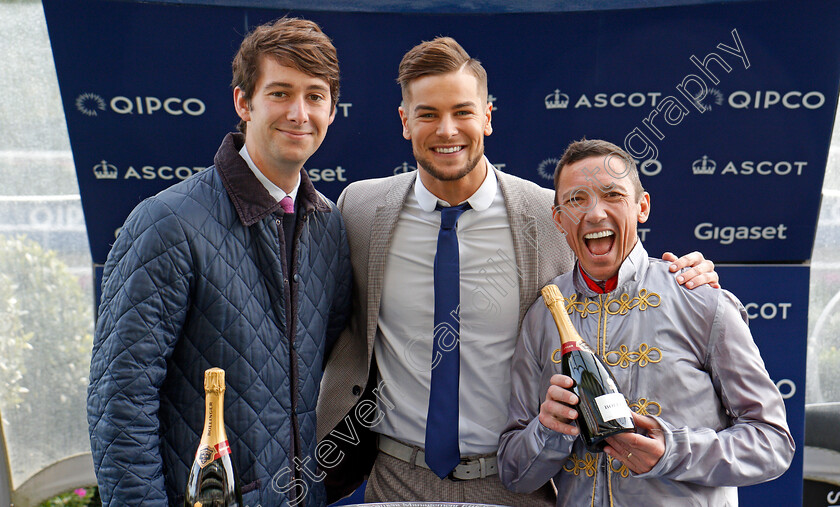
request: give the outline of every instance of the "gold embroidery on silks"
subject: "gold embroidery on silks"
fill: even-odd
[[[606,343],[606,333],[607,335],[606,326],[607,317],[606,313],[600,312],[599,315],[599,333],[598,338],[597,349],[596,354],[603,356],[607,350]],[[600,308],[604,308],[604,296],[599,294],[599,299],[598,303]]]
[[[576,312],[580,314],[581,318],[585,318],[592,314],[599,313],[603,308],[608,313],[612,315],[625,315],[632,309],[637,307],[641,311],[645,311],[649,308],[657,308],[661,303],[661,296],[657,293],[649,291],[643,288],[638,291],[638,296],[632,298],[626,293],[621,294],[618,298],[608,300],[605,307],[603,301],[596,302],[594,299],[578,300],[578,294],[574,293],[566,298],[566,309],[569,314]]]
[[[641,343],[638,351],[630,351],[628,347],[624,344],[620,345],[618,350],[613,350],[606,353],[604,357],[605,362],[611,366],[619,366],[625,369],[629,367],[631,363],[638,363],[639,367],[644,367],[651,363],[657,363],[661,361],[662,357],[662,353],[660,349],[656,347],[651,347],[645,343]],[[611,361],[610,357],[619,356],[615,359]],[[655,353],[655,358],[651,357],[651,353]]]
[[[625,478],[629,477],[629,469],[619,460],[615,459],[611,457],[608,457],[610,470],[615,473],[618,473],[621,477]],[[618,465],[618,468],[615,467]]]
[[[630,298],[629,294],[623,293],[619,298],[610,300],[606,306],[606,312],[612,315],[620,314],[625,315],[632,309],[638,307],[639,311],[644,311],[649,307],[655,308],[661,304],[661,296],[657,293],[647,291],[647,289],[640,289],[637,297]],[[655,304],[650,298],[656,297]]]
[[[578,301],[578,294],[573,292],[569,297],[565,298],[566,302],[566,311],[570,314],[575,311],[581,314],[581,318],[585,318],[591,314],[600,313],[602,306],[593,300]]]
[[[628,402],[629,407],[635,412],[641,415],[661,416],[662,408],[660,404],[654,401],[648,400],[645,398],[639,398],[638,402],[630,403]]]
[[[588,452],[583,459],[577,457],[576,453],[572,453],[567,460],[563,467],[564,471],[572,473],[577,476],[581,471],[585,472],[588,477],[594,477],[596,470],[596,460],[594,455]],[[567,468],[570,466],[571,464],[571,468]]]

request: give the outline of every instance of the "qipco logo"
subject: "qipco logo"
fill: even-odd
[[[78,96],[75,103],[77,110],[83,114],[92,117],[96,117],[101,113],[109,110],[120,115],[142,115],[165,114],[173,116],[202,116],[206,110],[206,104],[198,98],[182,98],[176,97],[160,98],[152,96],[115,96],[107,100],[99,95],[91,93],[85,93]]]

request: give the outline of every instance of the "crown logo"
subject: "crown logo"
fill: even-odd
[[[398,166],[394,168],[393,173],[394,175],[415,171],[417,168],[408,164],[407,162],[403,162],[402,165]]]
[[[566,93],[561,93],[559,89],[555,89],[555,91],[547,95],[544,100],[546,109],[563,109],[567,108],[569,101],[569,97]]]
[[[693,174],[698,175],[713,175],[716,169],[716,165],[715,161],[711,160],[705,155],[700,159],[696,160],[692,165]]]
[[[118,179],[118,170],[116,166],[108,163],[103,159],[100,163],[93,166],[93,171],[96,179]]]

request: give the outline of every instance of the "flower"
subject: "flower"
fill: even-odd
[[[88,494],[87,493],[86,489],[82,488],[79,488],[74,490],[74,493],[80,497],[84,497]]]

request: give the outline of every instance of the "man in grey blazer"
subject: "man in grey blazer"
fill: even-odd
[[[398,73],[404,101],[399,109],[405,139],[411,140],[418,172],[357,182],[348,186],[337,201],[347,228],[354,274],[354,315],[328,358],[317,409],[319,445],[314,459],[327,474],[326,485],[332,501],[357,488],[373,463],[366,491],[366,501],[445,501],[516,505],[554,505],[555,495],[550,483],[530,494],[514,494],[503,487],[496,472],[497,442],[506,422],[510,382],[510,363],[522,318],[543,285],[555,275],[573,268],[574,258],[552,216],[553,193],[533,183],[496,170],[484,156],[483,138],[492,133],[486,71],[451,38],[440,38],[417,45],[404,56]],[[457,234],[456,285],[459,289],[445,334],[436,308],[442,289],[437,289],[436,252],[443,238],[442,215],[459,204],[467,210],[456,213],[457,226],[449,226]],[[718,285],[712,264],[696,252],[678,260],[668,253],[666,260],[675,261],[672,272],[693,264],[694,268],[678,275],[678,283]],[[448,395],[455,398],[456,422],[447,427],[430,398]],[[452,353],[459,368],[454,387],[434,388]],[[455,437],[455,463],[440,467],[437,458],[453,430]]]

